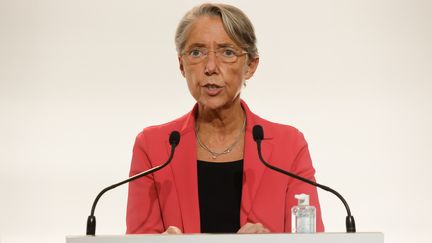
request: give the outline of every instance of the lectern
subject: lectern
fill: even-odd
[[[381,233],[326,233],[304,234],[270,233],[272,234],[194,234],[172,235],[150,234],[141,235],[93,236],[70,236],[66,237],[66,243],[223,243],[305,243],[384,243],[384,235]]]

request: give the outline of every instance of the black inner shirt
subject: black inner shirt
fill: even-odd
[[[202,161],[198,160],[198,183],[199,201],[200,213],[201,233],[234,233],[238,231],[240,227],[240,210],[242,190],[243,164],[243,160],[220,163]]]

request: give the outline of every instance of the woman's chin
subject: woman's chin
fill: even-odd
[[[222,97],[207,97],[209,98],[202,99],[198,102],[201,107],[207,110],[213,110],[228,109],[236,103],[232,101]]]
[[[216,110],[221,108],[222,106],[223,108],[223,102],[222,102],[219,100],[209,99],[211,100],[207,99],[200,102],[199,103],[201,107],[202,108],[206,110]]]

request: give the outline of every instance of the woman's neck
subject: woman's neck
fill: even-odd
[[[198,106],[198,111],[196,121],[196,125],[200,132],[201,133],[207,133],[218,134],[223,136],[228,134],[237,133],[242,127],[245,119],[245,115],[240,103],[239,101],[238,103],[226,108],[221,108],[217,110],[209,110],[202,107]]]
[[[238,160],[243,158],[244,139],[246,122],[246,116],[240,102],[224,109],[210,110],[199,106],[196,118],[195,131],[197,139],[197,159],[215,162],[224,162]]]

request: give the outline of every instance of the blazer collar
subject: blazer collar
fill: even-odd
[[[192,110],[184,117],[183,121],[180,125],[181,140],[177,148],[171,165],[173,176],[177,191],[182,218],[183,228],[183,232],[200,233],[200,221],[197,172],[196,139],[194,130],[195,124],[195,113],[197,109],[197,103]],[[252,131],[253,127],[258,124],[264,126],[265,121],[251,112],[249,108],[243,100],[240,101],[246,115],[246,127],[244,149],[244,159],[243,178],[242,199],[240,213],[240,220],[241,226],[247,222],[254,222],[254,218],[250,213],[255,195],[259,187],[260,181],[265,167],[260,161],[258,156],[256,143],[253,138]],[[267,161],[270,156],[272,149],[272,143],[268,142],[262,150],[263,156]],[[271,139],[271,135],[264,139]]]

